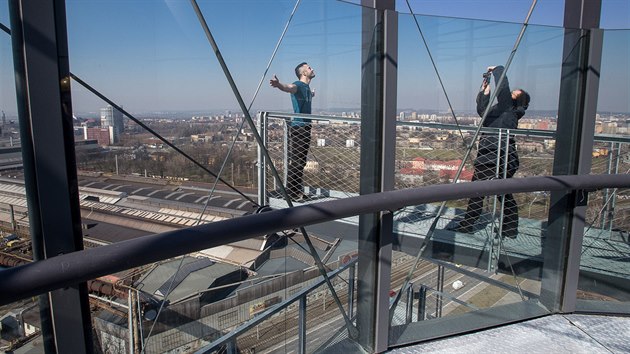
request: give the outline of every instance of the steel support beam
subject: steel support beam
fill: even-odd
[[[362,195],[392,190],[394,186],[395,136],[396,117],[398,26],[394,0],[363,0],[362,31],[362,82],[361,113],[361,171],[360,191]],[[373,352],[382,352],[388,348],[388,317],[393,217],[391,212],[380,212],[359,216],[357,295],[357,327],[359,331],[359,343],[367,350]]]
[[[348,268],[349,273],[348,278],[348,317],[353,318],[354,316],[354,302],[355,282],[355,278],[356,280],[355,274],[356,268],[354,264],[353,264]]]
[[[601,9],[601,0],[565,0],[565,32],[558,115],[558,124],[556,138],[556,147],[554,159],[553,175],[581,175],[590,173],[602,51],[602,32],[598,29]],[[541,296],[542,303],[551,311],[571,312],[575,311],[576,295],[588,192],[583,190],[552,191],[545,245],[543,251],[544,263]]]
[[[47,259],[83,249],[73,132],[73,125],[68,56],[65,5],[64,0],[48,1],[37,1],[11,0],[10,5],[16,75],[23,76],[15,80],[20,109],[19,113],[30,227],[33,240],[35,260]],[[49,311],[41,309],[43,315],[49,312],[51,316],[50,327],[47,323],[42,328],[47,352],[68,353],[92,353],[91,325],[86,283],[79,283],[48,293],[47,302],[40,301],[40,305],[49,306]]]
[[[299,299],[299,303],[298,332],[298,354],[306,354],[307,332],[307,302],[306,295]]]

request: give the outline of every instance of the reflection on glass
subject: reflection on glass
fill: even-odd
[[[627,281],[630,273],[627,266],[627,260],[630,254],[628,243],[628,234],[630,226],[627,221],[628,189],[609,189],[589,192],[585,218],[584,238],[582,246],[578,287],[578,308],[585,310],[597,310],[609,305],[623,306],[629,299],[630,286]],[[602,60],[602,73],[600,78],[594,148],[592,152],[591,171],[595,174],[627,174],[630,169],[628,129],[629,108],[627,102],[630,95],[627,82],[628,67],[622,58],[630,46],[630,35],[627,31],[609,30],[604,33]],[[610,1],[601,3],[604,9],[614,5]]]
[[[488,67],[505,65],[521,27],[517,24],[417,16],[429,49],[424,46],[412,15],[400,17],[399,68],[398,93],[397,163],[396,188],[406,188],[471,181],[481,168],[474,163],[488,151],[507,151],[506,146],[514,146],[519,156],[507,159],[495,153],[491,171],[482,172],[495,178],[506,178],[514,169],[509,166],[518,160],[518,168],[514,178],[551,174],[555,149],[555,133],[564,29],[529,25],[506,74],[511,90],[525,89],[531,96],[531,101],[516,129],[484,129],[478,137],[484,142],[472,141],[483,116],[475,101]],[[399,247],[392,261],[392,289],[397,293],[391,313],[390,343],[400,344],[452,333],[455,329],[447,325],[435,325],[434,319],[444,324],[450,319],[465,322],[468,330],[488,326],[484,313],[492,313],[497,324],[511,320],[517,311],[522,316],[534,316],[546,311],[540,303],[545,236],[550,194],[547,190],[534,193],[477,198],[472,205],[468,200],[456,200],[441,204],[411,206],[394,213]],[[478,212],[480,216],[463,220],[467,206]],[[432,332],[422,331],[423,326],[436,326]],[[494,78],[490,78],[491,91],[496,90]],[[431,240],[420,248],[427,236]],[[435,67],[428,56],[430,51]],[[421,258],[415,261],[419,250]]]

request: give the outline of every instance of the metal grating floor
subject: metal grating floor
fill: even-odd
[[[622,317],[591,315],[554,315],[474,333],[395,349],[387,352],[392,354],[425,353],[493,353],[502,352],[514,354],[555,353],[630,353],[630,317]]]

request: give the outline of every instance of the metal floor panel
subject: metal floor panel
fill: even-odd
[[[621,317],[572,314],[568,315],[554,315],[474,333],[395,349],[388,352],[394,354],[421,353],[493,353],[502,352],[514,354],[521,353],[526,354],[545,353],[630,353],[630,317]]]

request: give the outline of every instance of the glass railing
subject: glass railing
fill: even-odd
[[[190,2],[129,3],[117,5],[67,1],[68,35],[73,82],[73,109],[82,126],[77,126],[76,140],[88,140],[82,149],[76,148],[82,210],[93,228],[86,231],[86,241],[95,246],[133,237],[214,222],[259,211],[256,138],[226,76],[230,75],[250,115],[264,107],[291,108],[291,96],[267,85],[274,74],[284,83],[295,82],[294,65],[306,61],[315,69],[313,110],[334,111],[339,107],[359,107],[360,77],[360,8],[337,2],[311,3],[279,2],[269,5],[254,3],[233,2],[222,4],[198,2],[203,21],[198,19]],[[127,316],[104,309],[92,314],[100,340],[120,348],[143,348],[144,352],[192,351],[253,318],[266,309],[287,299],[294,292],[320,275],[304,238],[287,231],[167,260],[116,276],[114,287],[130,288],[131,296],[123,294],[119,301],[130,309]],[[313,234],[308,236],[325,267],[354,248],[336,236]],[[204,32],[204,24],[214,38],[227,67],[224,72]],[[103,122],[121,115],[125,118],[122,127],[103,132]],[[220,273],[216,280],[198,283],[191,279]],[[133,24],[135,31],[121,37],[120,29]],[[117,42],[115,51],[101,51],[105,43]],[[275,337],[273,344],[286,335],[272,326]],[[244,23],[258,23],[255,36]],[[341,80],[347,89],[342,95],[335,90]],[[96,24],[116,22],[116,28]],[[117,225],[134,230],[114,230]],[[135,318],[127,324],[122,318]]]
[[[630,287],[630,275],[627,270],[627,261],[630,254],[628,235],[629,228],[628,219],[628,191],[623,189],[604,189],[589,194],[585,212],[584,237],[582,244],[577,297],[577,309],[584,311],[615,312],[628,305]],[[630,32],[626,30],[608,30],[604,33],[602,49],[602,66],[599,86],[598,113],[595,125],[596,133],[609,138],[604,141],[596,138],[591,165],[591,173],[620,174],[628,174],[630,170],[630,147],[626,141],[628,136],[627,113],[628,109],[627,98],[630,94],[623,78],[629,74],[627,66],[618,64],[630,46]],[[616,4],[604,0],[602,4],[602,13],[609,13]],[[621,14],[615,17],[620,21]]]

